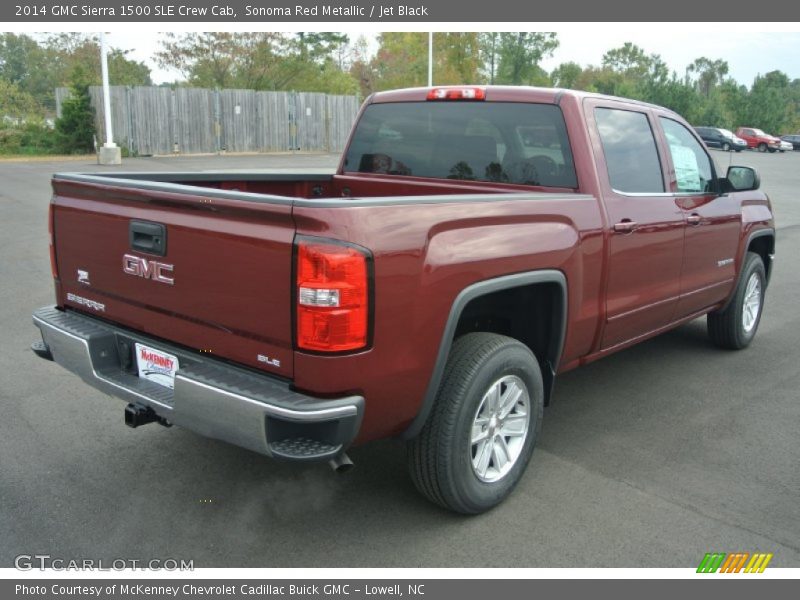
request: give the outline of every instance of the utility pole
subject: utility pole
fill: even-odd
[[[104,119],[105,125],[106,141],[100,149],[98,160],[100,165],[116,165],[121,164],[121,150],[113,141],[112,122],[108,65],[107,55],[108,51],[104,32],[101,32],[100,37],[101,63],[104,109]]]

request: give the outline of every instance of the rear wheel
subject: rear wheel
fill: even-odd
[[[729,143],[725,142],[722,145],[722,150],[726,152],[729,152],[731,149],[731,147]]]
[[[432,413],[418,437],[408,443],[409,468],[416,487],[430,500],[448,509],[465,514],[476,514],[494,507],[507,497],[518,483],[530,459],[541,425],[543,410],[543,388],[541,372],[535,357],[526,346],[514,339],[490,333],[470,333],[454,342]]]
[[[760,255],[748,251],[742,273],[731,301],[725,310],[709,313],[707,317],[707,325],[709,336],[716,345],[728,349],[741,349],[749,345],[756,333],[763,309],[766,278],[764,265]]]
[[[767,151],[767,147],[766,143],[762,143],[764,142],[758,144],[758,148],[759,152],[765,152]]]

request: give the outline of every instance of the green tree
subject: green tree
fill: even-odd
[[[202,32],[181,34],[167,33],[161,41],[161,50],[155,55],[160,66],[173,68],[181,72],[189,84],[204,87],[228,87],[233,83],[239,46],[232,33],[218,32]]]
[[[79,33],[61,33],[49,36],[45,43],[45,47],[60,72],[70,74],[76,66],[80,66],[84,71],[86,80],[92,85],[101,85],[101,53],[99,40],[98,36]],[[150,70],[144,63],[127,58],[130,52],[111,47],[108,52],[108,62],[109,84],[114,85],[134,86],[139,85],[152,85]],[[62,80],[62,85],[70,83]]]
[[[324,62],[333,57],[340,48],[347,45],[349,41],[348,35],[342,33],[330,32],[300,32],[294,35],[300,50],[300,56],[304,59],[319,62]]]
[[[437,84],[442,85],[474,84],[479,82],[480,76],[481,57],[479,39],[478,34],[473,32],[446,32],[434,34],[434,64],[435,80]]]
[[[795,79],[788,85],[787,94],[789,99],[787,105],[787,111],[789,115],[788,121],[785,128],[787,133],[796,133],[800,132],[800,79]]]
[[[582,66],[574,62],[568,62],[561,64],[552,71],[550,75],[553,85],[557,87],[572,89],[576,88],[583,72]]]
[[[755,79],[746,100],[741,108],[739,116],[743,124],[763,129],[767,133],[779,134],[787,129],[796,118],[796,114],[791,114],[796,110],[790,100],[791,92],[788,76],[779,71],[772,71],[762,76],[758,75]]]
[[[551,32],[511,32],[499,34],[499,60],[495,82],[513,85],[531,85],[537,83],[542,83],[542,70],[538,64],[543,58],[551,56],[559,44],[556,33]]]
[[[305,91],[338,94],[353,94],[358,92],[358,83],[345,67],[344,53],[350,38],[345,34],[330,32],[313,33],[315,32],[301,32],[290,38],[286,38],[280,51],[282,72],[288,78],[277,87],[273,84],[272,89],[288,88]],[[254,89],[261,89],[257,85]]]
[[[378,35],[379,49],[370,63],[370,69],[373,80],[373,89],[380,90],[420,86],[426,86],[428,77],[428,34],[419,32],[386,32]],[[469,32],[443,32],[433,34],[433,82],[437,85],[474,84],[480,81],[481,58],[478,33]]]
[[[34,97],[42,108],[52,111],[55,107],[54,88],[70,85],[70,75],[76,66],[81,66],[90,85],[99,85],[101,81],[99,43],[95,37],[79,33],[64,33],[52,35],[41,41],[23,34],[0,33],[0,78],[16,84],[20,90]],[[150,70],[145,64],[128,59],[127,52],[112,48],[109,53],[109,77],[112,85],[151,85]]]
[[[709,98],[716,86],[722,83],[729,71],[729,67],[728,62],[720,59],[712,60],[705,57],[696,58],[687,68],[687,74],[696,74],[697,78],[696,83],[698,90],[704,97]]]
[[[8,32],[0,34],[0,78],[17,85],[24,89],[30,87],[32,78],[35,76],[34,69],[43,67],[47,61],[45,50],[37,44],[35,40],[25,35],[18,35]]]
[[[189,84],[200,87],[239,88],[262,90],[286,90],[295,89],[335,93],[354,93],[358,88],[358,84],[337,60],[340,49],[349,42],[347,35],[334,33],[299,33],[293,36],[272,32],[234,33],[226,32],[167,34],[161,42],[161,49],[156,56],[161,66],[174,68],[181,72]]]
[[[56,57],[52,51],[36,42],[32,37],[23,34],[3,33],[0,37],[0,78],[16,85],[21,91],[30,95],[43,107],[54,108],[54,91],[56,87],[64,84],[63,75],[58,70]]]
[[[638,81],[647,75],[651,68],[652,58],[645,54],[644,50],[638,46],[627,41],[622,47],[609,50],[602,56],[602,66],[627,77]]]
[[[20,89],[17,84],[0,77],[0,118],[9,117],[16,119],[25,119],[35,115],[41,114],[42,107],[36,99],[30,94]]]
[[[487,32],[479,34],[479,42],[480,56],[486,81],[490,84],[494,84],[499,61],[500,41],[500,32]]]
[[[81,66],[76,66],[73,70],[72,77],[71,94],[62,104],[62,114],[55,124],[57,144],[59,151],[68,154],[90,153],[94,151],[95,129],[94,110],[90,103],[89,86],[92,77]]]
[[[609,95],[621,95],[621,89],[624,78],[621,74],[614,71],[609,68],[602,68],[594,66],[589,66],[581,72],[575,83],[576,89]]]
[[[375,77],[373,85],[375,91],[407,87],[422,86],[427,85],[427,75],[428,37],[426,33],[406,32],[385,32],[378,35],[379,48],[371,63]]]
[[[353,45],[349,72],[358,86],[362,96],[366,97],[375,91],[375,86],[377,78],[373,63],[369,55],[369,43],[366,37],[362,35],[356,41]]]

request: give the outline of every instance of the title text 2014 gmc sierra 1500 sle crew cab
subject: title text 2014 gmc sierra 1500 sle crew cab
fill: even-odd
[[[776,238],[770,204],[753,169],[733,166],[721,177],[700,139],[678,115],[657,106],[574,91],[510,87],[443,87],[377,93],[364,102],[336,174],[134,173],[54,176],[50,213],[51,253],[57,305],[37,310],[32,318],[43,336],[33,350],[128,403],[124,416],[131,427],[154,421],[179,425],[275,458],[347,464],[347,447],[392,435],[407,439],[411,477],[424,496],[455,511],[474,514],[496,505],[514,489],[531,457],[555,376],[708,313],[710,339],[726,349],[747,347],[759,326]]]

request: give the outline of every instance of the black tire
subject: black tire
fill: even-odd
[[[477,514],[490,509],[504,500],[517,485],[529,461],[541,427],[543,412],[543,383],[540,369],[533,353],[520,342],[508,337],[490,333],[469,333],[455,341],[449,356],[432,412],[420,434],[408,443],[408,462],[412,479],[421,493],[434,503],[463,514]],[[528,394],[527,424],[525,438],[517,444],[518,454],[505,474],[494,481],[481,480],[473,462],[478,459],[472,439],[474,423],[489,391],[496,383],[509,379],[522,382]],[[502,434],[503,421],[495,421],[486,434],[486,438]],[[496,447],[492,441],[487,467],[494,461],[500,462],[494,455]],[[509,448],[510,438],[501,443],[501,448]],[[493,433],[498,426],[500,434]]]
[[[738,350],[747,347],[751,342],[757,331],[763,311],[766,285],[766,275],[762,258],[754,252],[747,252],[742,272],[732,299],[724,310],[709,313],[707,317],[707,331],[714,344],[722,348]],[[760,292],[757,313],[750,329],[745,326],[745,302],[747,298],[748,286],[753,277],[757,278]]]
[[[734,150],[738,153],[742,151],[742,148],[738,147]]]
[[[762,143],[764,142],[758,144],[758,148],[759,152],[765,152],[767,151],[767,147],[766,143]]]
[[[726,152],[729,152],[731,149],[731,147],[729,143],[725,142],[722,145],[722,150]]]

